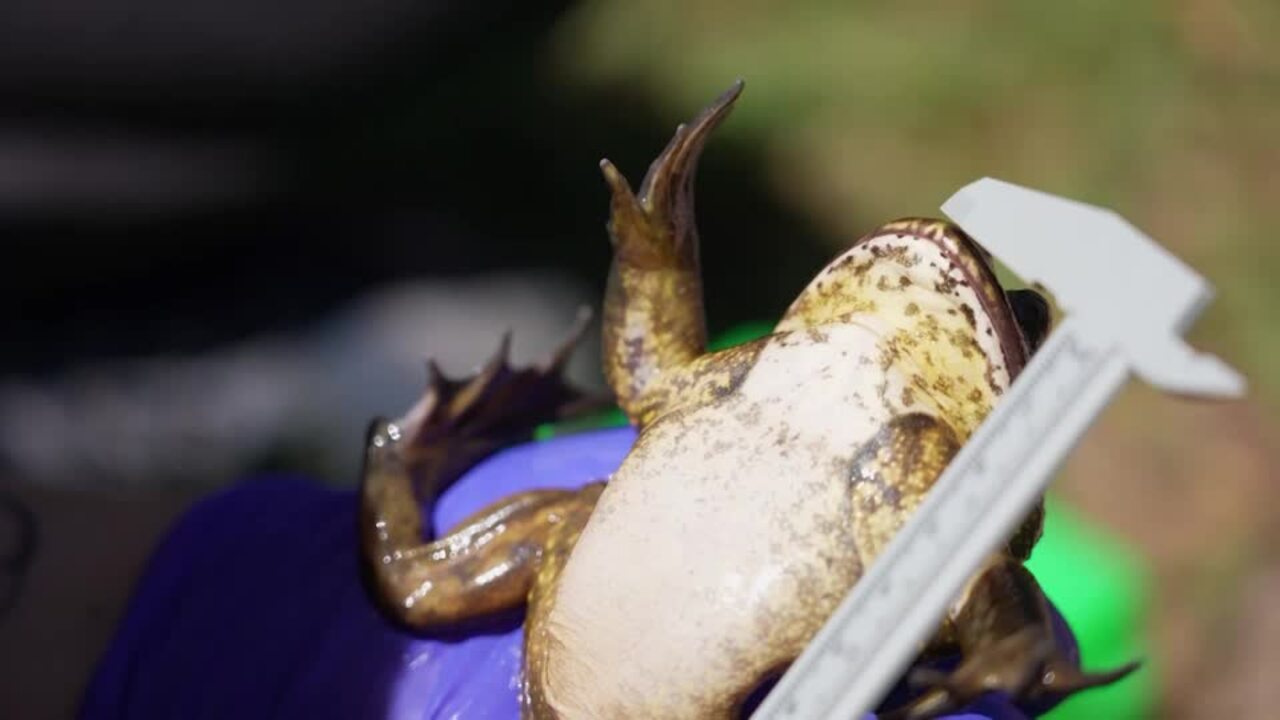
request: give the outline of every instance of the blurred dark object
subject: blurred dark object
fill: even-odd
[[[6,489],[0,487],[0,622],[4,619],[10,610],[16,605],[19,595],[37,548],[38,534],[36,519],[28,505]]]
[[[280,139],[314,127],[314,117],[359,114],[366,99],[379,96],[411,66],[440,66],[482,31],[511,32],[513,25],[546,23],[563,3],[535,3],[378,0],[359,4],[330,0],[260,3],[237,0],[222,2],[138,0],[109,3],[78,0],[16,1],[0,10],[0,167],[0,208],[12,213],[65,218],[68,213],[149,213],[212,207],[258,199],[268,189],[282,190]]]
[[[212,487],[249,470],[305,470],[334,484],[353,484],[363,449],[360,443],[369,417],[401,413],[420,395],[426,381],[425,359],[434,357],[448,372],[466,372],[493,350],[504,330],[513,332],[512,358],[528,364],[548,358],[555,342],[567,332],[588,296],[563,275],[486,276],[470,281],[402,283],[364,296],[295,332],[254,338],[194,355],[167,353],[152,357],[86,363],[49,378],[0,381],[0,464],[30,483],[69,488],[122,489],[158,486]],[[601,390],[598,342],[590,342],[571,359],[568,373],[579,386]]]
[[[607,198],[596,164],[606,154],[626,172],[638,174],[680,117],[655,118],[639,94],[623,88],[586,92],[557,81],[544,62],[546,36],[566,3],[285,3],[139,2],[103,4],[18,2],[0,10],[0,232],[13,259],[0,267],[7,351],[0,360],[0,373],[46,374],[93,359],[201,351],[250,334],[294,328],[377,284],[409,278],[537,267],[562,269],[598,291],[609,255],[603,227]],[[766,190],[756,159],[717,143],[702,168],[711,322],[723,326],[759,316],[774,316],[826,254]],[[757,282],[765,267],[779,282]]]
[[[382,280],[460,269],[447,258],[470,234],[447,231],[450,201],[424,202],[423,184],[449,184],[436,157],[447,129],[425,127],[404,167],[389,172],[385,161],[402,138],[391,138],[385,126],[452,74],[476,70],[465,58],[497,53],[526,56],[561,4],[414,2],[391,0],[368,3],[131,2],[105,4],[65,1],[9,4],[0,12],[0,229],[14,255],[4,273],[7,351],[0,371],[46,372],[99,356],[129,356],[162,351],[200,350],[253,331],[288,328]]]
[[[626,173],[638,176],[683,116],[655,115],[638,89],[572,87],[548,63],[548,37],[568,3],[459,2],[271,3],[135,0],[123,3],[17,0],[0,7],[0,234],[8,257],[0,266],[0,484],[34,512],[42,541],[16,605],[0,630],[0,717],[63,717],[106,639],[146,553],[174,515],[210,487],[255,470],[301,470],[335,484],[350,482],[368,414],[401,412],[421,391],[423,356],[436,353],[453,372],[488,356],[503,326],[515,326],[514,355],[532,359],[560,338],[578,302],[601,297],[610,252],[604,228],[608,197],[597,164],[606,154]],[[826,255],[807,227],[773,197],[754,148],[717,143],[702,164],[699,196],[711,328],[776,316]],[[589,384],[599,361],[583,353],[575,373]]]

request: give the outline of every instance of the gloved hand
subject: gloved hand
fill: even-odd
[[[302,477],[254,477],[199,503],[182,518],[155,553],[124,618],[83,700],[83,720],[174,718],[375,718],[379,720],[517,719],[522,635],[519,615],[495,618],[444,636],[416,637],[386,622],[367,599],[358,576],[355,492],[329,490]],[[514,447],[487,459],[452,487],[436,506],[434,526],[447,529],[478,508],[509,493],[536,487],[571,487],[610,475],[630,447],[635,432],[628,428],[582,433]],[[988,697],[957,718],[1023,720],[1027,716],[1000,698]]]

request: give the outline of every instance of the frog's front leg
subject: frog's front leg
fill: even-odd
[[[668,404],[674,391],[668,380],[706,351],[706,335],[699,264],[698,238],[694,218],[693,184],[698,159],[709,134],[727,116],[743,85],[739,81],[688,125],[681,125],[661,155],[652,164],[637,193],[633,193],[625,178],[607,159],[600,164],[612,194],[609,233],[615,250],[604,305],[604,371],[621,407],[633,422],[643,428]]]
[[[1031,573],[1009,554],[999,553],[971,580],[960,600],[953,606],[949,617],[961,650],[962,663],[950,674],[922,668],[913,673],[912,682],[931,687],[921,697],[884,718],[918,720],[937,716],[965,706],[987,691],[1001,691],[1020,703],[1034,704],[1060,699],[1081,690],[1110,684],[1128,675],[1140,665],[1136,661],[1114,670],[1095,673],[1080,670],[1077,659],[1067,655],[1056,640],[1049,604]]]
[[[413,627],[426,628],[518,606],[526,598],[544,546],[565,523],[584,521],[600,489],[592,485],[579,491],[543,490],[522,493],[494,504],[466,519],[450,535],[425,542],[423,503],[430,504],[466,470],[502,445],[522,439],[539,423],[551,420],[582,398],[559,377],[567,357],[585,322],[584,316],[574,337],[565,343],[546,367],[513,369],[506,363],[506,339],[497,354],[474,377],[463,381],[447,380],[433,365],[425,397],[398,421],[375,420],[368,433],[360,493],[360,520],[363,572],[376,600],[394,618]]]

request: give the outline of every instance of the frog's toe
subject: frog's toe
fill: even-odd
[[[427,363],[428,385],[422,398],[400,422],[409,435],[413,446],[420,448],[462,443],[505,443],[526,434],[538,425],[598,404],[604,399],[592,397],[569,384],[564,377],[564,370],[573,349],[579,343],[591,318],[591,311],[584,306],[567,339],[557,348],[547,362],[537,366],[513,367],[509,362],[510,334],[504,335],[496,351],[472,376],[461,379],[447,378],[433,360]]]
[[[691,264],[696,255],[696,236],[693,213],[693,180],[701,153],[712,132],[728,115],[744,86],[740,79],[689,123],[679,125],[671,140],[661,154],[651,165],[638,190],[633,192],[625,178],[609,160],[602,160],[600,166],[611,193],[610,235],[617,249],[628,262],[647,267],[669,264],[672,257]]]
[[[651,166],[641,186],[640,197],[649,207],[660,207],[664,204],[679,202],[678,195],[689,195],[689,187],[700,155],[711,133],[728,116],[744,87],[744,82],[739,79],[689,123],[679,125],[673,137],[663,152]],[[660,208],[669,211],[674,208]]]
[[[968,657],[952,672],[948,673],[929,668],[917,668],[909,675],[910,684],[918,688],[926,688],[922,695],[891,713],[882,716],[891,720],[922,720],[935,717],[968,705],[987,692],[1003,692],[1012,697],[1022,697],[1034,683],[1038,670],[1049,658],[1053,650],[1052,640],[1031,627],[990,643],[983,650]]]
[[[1044,664],[1038,684],[1033,688],[1036,698],[1061,699],[1081,690],[1105,686],[1124,678],[1136,670],[1142,665],[1141,661],[1133,661],[1113,670],[1100,672],[1085,672],[1075,665],[1061,658],[1055,658]]]
[[[924,720],[963,708],[989,692],[1000,692],[1020,705],[1041,706],[1059,701],[1081,690],[1108,685],[1123,678],[1139,667],[1140,663],[1133,662],[1114,670],[1094,673],[1086,672],[1062,655],[1051,638],[1032,627],[988,644],[983,650],[968,657],[951,674],[923,667],[912,672],[910,680],[914,686],[926,688],[922,694],[904,706],[881,716],[885,720]]]

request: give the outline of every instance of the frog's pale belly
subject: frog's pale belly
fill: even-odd
[[[796,657],[859,576],[863,564],[853,536],[849,476],[853,454],[894,414],[904,381],[899,372],[879,366],[876,334],[853,324],[773,336],[736,392],[703,407],[668,415],[649,427],[604,492],[564,570],[546,626],[549,638],[544,691],[558,717],[724,717],[761,679]]]

